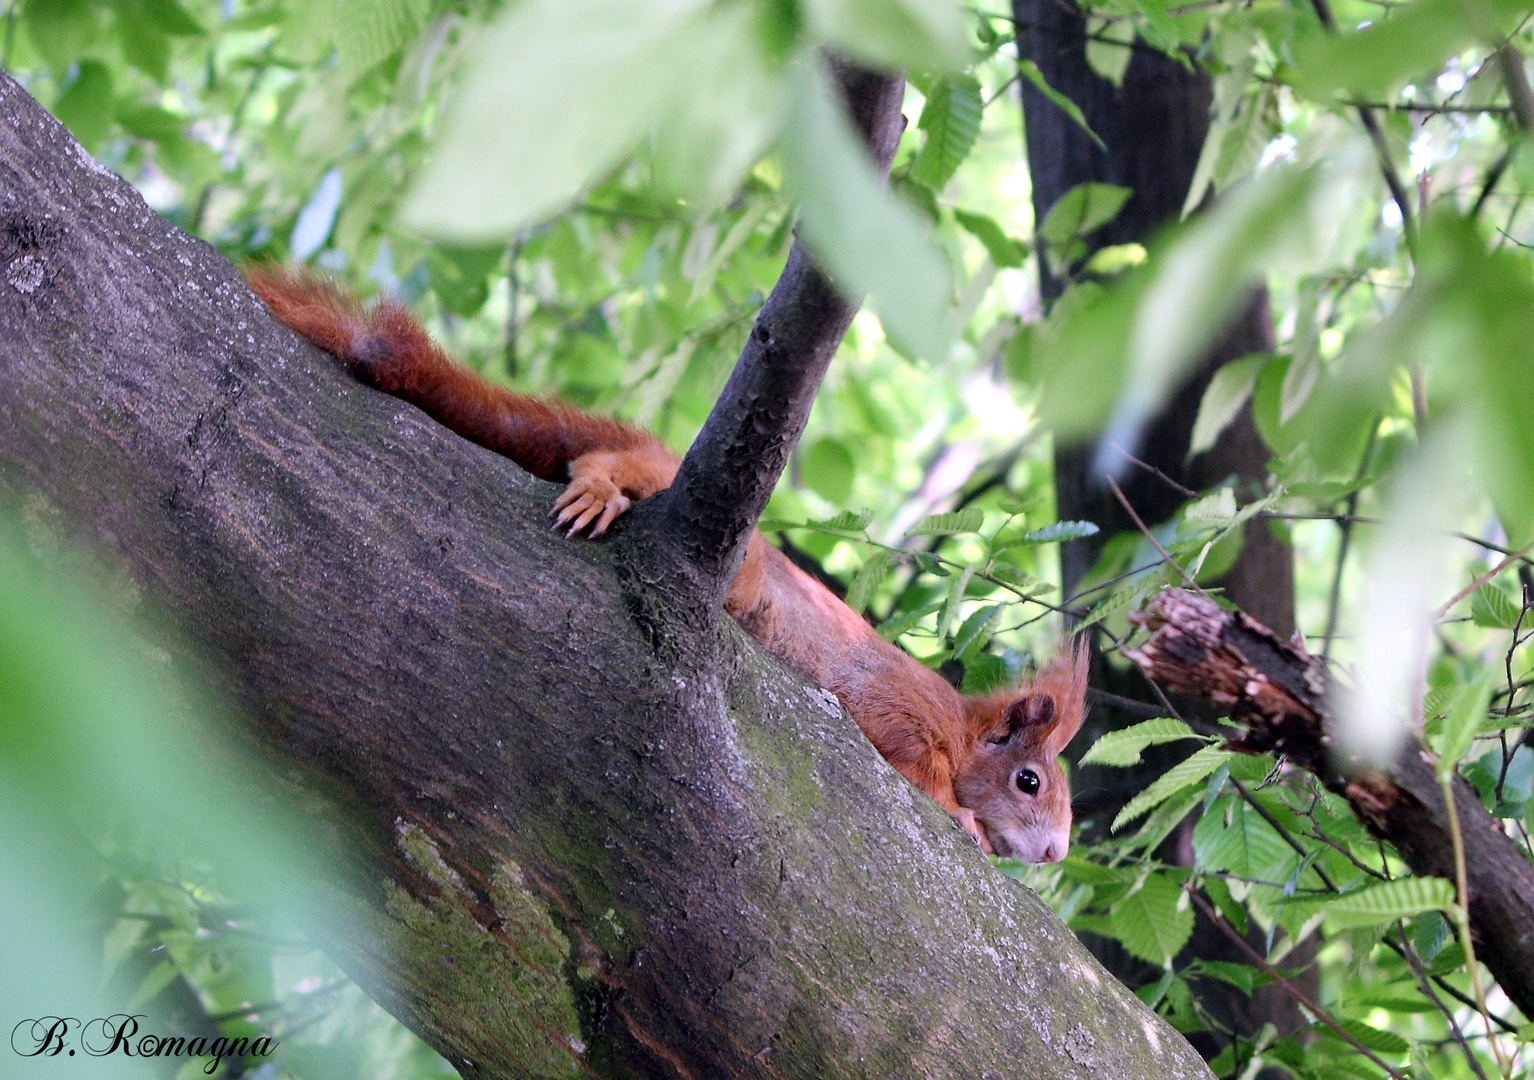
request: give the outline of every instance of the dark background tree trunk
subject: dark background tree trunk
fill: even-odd
[[[72,535],[133,582],[170,653],[211,668],[215,689],[282,776],[283,792],[321,824],[315,850],[317,932],[336,961],[467,1076],[1168,1077],[1208,1075],[1189,1047],[1102,970],[1033,893],[995,873],[946,815],[884,764],[829,695],[787,674],[725,620],[702,620],[612,561],[617,545],[563,541],[546,527],[554,488],[444,431],[413,408],[363,388],[267,315],[223,257],[155,216],[130,186],[101,168],[9,78],[0,74],[0,496],[66,522]]]
[[[1084,16],[1073,5],[1055,0],[1013,0],[1020,56],[1035,61],[1048,84],[1075,102],[1107,149],[1099,148],[1071,118],[1026,80],[1022,81],[1026,144],[1036,221],[1042,222],[1061,196],[1078,184],[1091,181],[1117,184],[1133,190],[1118,217],[1086,239],[1089,249],[1146,240],[1181,214],[1210,123],[1211,83],[1201,68],[1184,66],[1136,40],[1121,88],[1101,77],[1087,64]],[[1199,404],[1214,372],[1230,359],[1274,348],[1266,292],[1257,293],[1145,431],[1140,444],[1127,450],[1180,485],[1197,491],[1232,477],[1242,500],[1258,495],[1268,474],[1268,456],[1247,406],[1210,449],[1189,462],[1188,451]],[[1061,546],[1062,593],[1069,598],[1113,535],[1136,527],[1101,478],[1092,471],[1095,446],[1063,443],[1054,450],[1058,517],[1094,521],[1102,532]],[[1292,550],[1259,522],[1247,525],[1240,556],[1219,583],[1236,603],[1284,635],[1294,630]],[[1082,767],[1076,775],[1078,815],[1102,830],[1127,801],[1182,755],[1151,752],[1140,770]],[[1294,1002],[1275,986],[1258,989],[1250,999],[1232,987],[1206,980],[1201,989],[1204,1001],[1221,1020],[1250,1035],[1270,1020],[1284,1034],[1306,1023]],[[1170,518],[1188,496],[1148,470],[1132,466],[1118,481],[1131,506],[1152,527]],[[1111,667],[1097,659],[1092,684],[1120,696],[1155,702],[1138,670]],[[1094,952],[1134,986],[1161,975],[1128,956],[1114,942],[1093,938]],[[1107,707],[1096,708],[1070,751],[1074,759],[1105,732],[1140,720]],[[1189,956],[1238,961],[1226,937],[1201,919],[1186,950]],[[1046,308],[1059,297],[1066,283],[1053,274],[1040,244],[1039,275]],[[1167,856],[1187,858],[1186,837],[1173,836]],[[1207,1053],[1219,1049],[1206,1039],[1194,1039]]]

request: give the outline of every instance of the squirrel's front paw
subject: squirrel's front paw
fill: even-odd
[[[976,818],[972,810],[962,807],[952,815],[966,832],[980,847],[983,852],[989,855],[995,854],[994,849],[988,838],[984,827]]]
[[[569,524],[567,535],[572,537],[591,526],[589,535],[594,538],[603,534],[612,522],[631,505],[630,500],[606,477],[578,477],[570,483],[554,504],[551,512],[556,515],[555,527],[559,528]]]

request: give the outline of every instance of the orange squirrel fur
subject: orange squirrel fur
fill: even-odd
[[[1006,693],[964,698],[938,675],[884,639],[828,589],[795,566],[756,532],[726,599],[726,610],[762,645],[793,670],[833,692],[887,762],[957,819],[984,849],[1034,862],[1058,861],[1068,849],[1071,811],[1068,784],[1055,759],[1083,721],[1087,662],[1081,649],[1069,651],[1030,682]],[[327,282],[301,272],[260,267],[247,273],[251,286],[277,318],[341,361],[360,381],[414,404],[455,433],[510,458],[540,478],[568,483],[553,506],[557,527],[599,536],[631,503],[669,487],[681,460],[652,435],[574,408],[496,386],[451,359],[402,306],[387,300],[370,309]]]

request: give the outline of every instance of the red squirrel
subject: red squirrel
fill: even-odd
[[[866,621],[754,531],[724,607],[753,638],[792,670],[833,692],[886,761],[953,816],[984,850],[1034,863],[1057,861],[1068,851],[1071,815],[1069,786],[1056,758],[1083,722],[1087,668],[1083,650],[1069,650],[1031,681],[1005,693],[963,697],[946,680],[879,636]],[[555,527],[599,537],[631,504],[670,486],[681,459],[653,435],[557,402],[512,392],[453,362],[403,306],[385,299],[370,310],[335,286],[305,272],[260,267],[247,273],[251,286],[276,317],[342,363],[362,382],[411,403],[459,435],[509,458],[537,477],[567,484],[553,504]]]

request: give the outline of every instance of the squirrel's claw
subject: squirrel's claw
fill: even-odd
[[[554,528],[563,528],[568,525],[566,536],[573,537],[591,526],[590,536],[594,538],[603,534],[614,520],[631,506],[631,501],[609,482],[587,478],[573,481],[556,500],[551,510],[555,517]]]
[[[979,846],[983,852],[989,855],[994,855],[995,851],[987,835],[984,827],[976,818],[972,810],[962,807],[952,815],[964,830]]]

